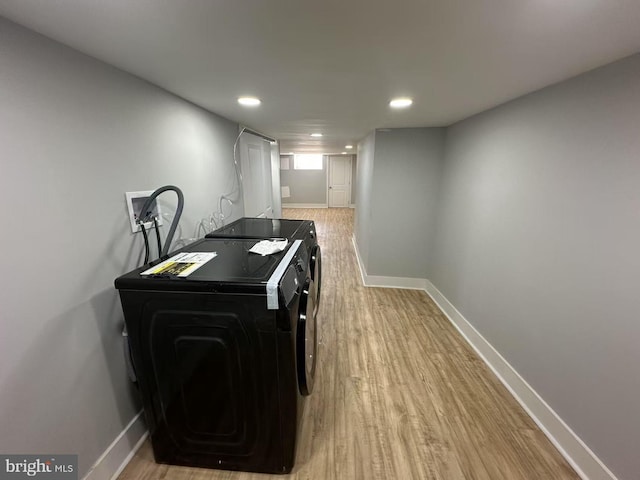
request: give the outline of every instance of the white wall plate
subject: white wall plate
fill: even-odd
[[[132,231],[134,233],[141,231],[140,227],[137,223],[137,217],[140,212],[139,211],[143,206],[148,197],[150,197],[153,192],[153,190],[146,191],[126,192],[126,200],[129,218]],[[158,225],[163,225],[161,210],[156,198],[152,205],[152,210],[158,219]],[[144,223],[145,229],[149,230],[154,226],[152,221]]]

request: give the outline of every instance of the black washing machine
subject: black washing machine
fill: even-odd
[[[117,278],[114,285],[119,291],[129,338],[132,357],[156,461],[160,463],[270,473],[288,473],[294,464],[296,440],[305,396],[312,390],[315,367],[316,339],[315,319],[306,313],[314,310],[308,254],[301,240],[294,241],[282,252],[266,257],[247,252],[257,241],[245,239],[201,239],[175,253],[197,252],[204,254],[215,252],[216,256],[185,277],[180,277],[182,269],[171,265],[155,275],[141,275],[149,265]],[[158,271],[161,262],[153,262]]]
[[[243,217],[206,235],[206,238],[237,238],[258,239],[285,238],[291,241],[298,239],[303,241],[308,252],[309,262],[309,269],[311,273],[312,287],[315,307],[313,313],[315,318],[320,304],[321,280],[321,249],[318,241],[314,222],[310,220],[300,220],[278,219]]]

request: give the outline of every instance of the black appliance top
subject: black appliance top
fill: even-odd
[[[308,221],[302,220],[277,219],[244,217],[237,220],[206,235],[207,238],[233,237],[236,238],[289,238],[287,239],[297,238],[303,227]]]
[[[115,280],[115,287],[120,290],[166,290],[189,291],[238,291],[247,292],[254,291],[259,286],[260,292],[264,292],[265,285],[274,273],[280,263],[294,243],[290,241],[284,251],[264,256],[248,252],[250,248],[257,244],[256,240],[242,239],[205,238],[195,242],[171,254],[171,258],[179,252],[216,252],[216,256],[186,277],[179,277],[162,275],[156,276],[144,276],[140,273],[160,263],[159,259],[120,277]]]

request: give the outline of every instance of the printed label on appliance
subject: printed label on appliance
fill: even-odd
[[[218,255],[216,252],[184,252],[174,256],[143,272],[139,275],[167,275],[181,277],[186,277]]]

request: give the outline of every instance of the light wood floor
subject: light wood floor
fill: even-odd
[[[270,478],[315,479],[319,480],[502,479],[575,479],[579,478],[492,373],[475,354],[426,294],[421,291],[362,287],[351,239],[353,230],[353,209],[291,209],[284,212],[285,218],[315,219],[323,255],[323,289],[319,317],[319,362],[314,393],[308,398],[295,468],[290,476],[275,476],[168,466],[155,464],[148,440],[121,475],[120,479],[234,480],[259,480]]]

